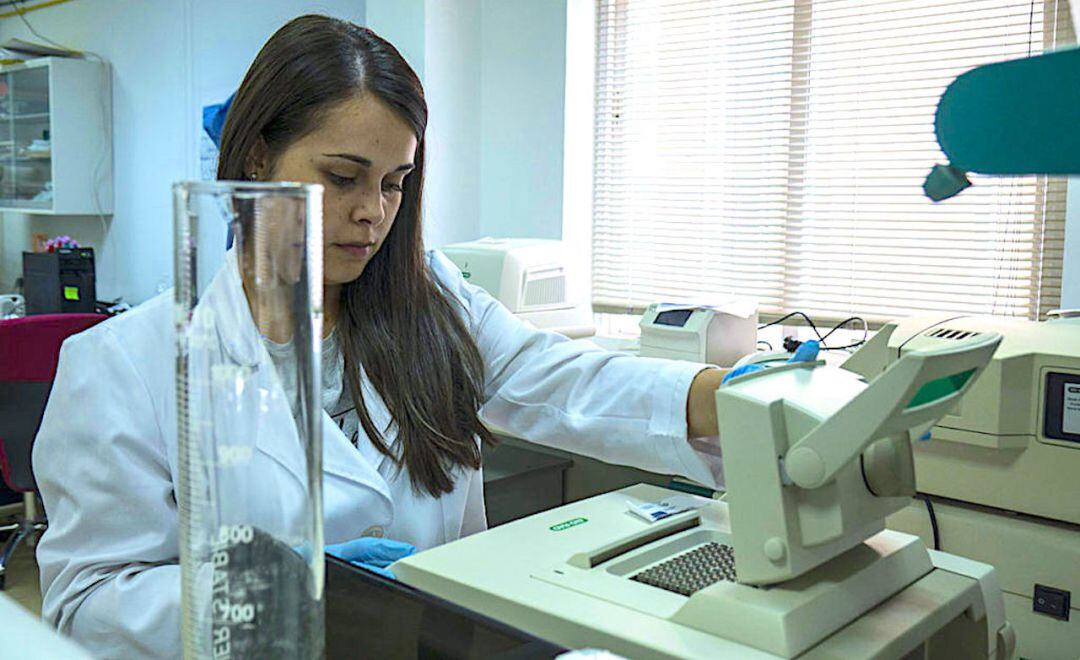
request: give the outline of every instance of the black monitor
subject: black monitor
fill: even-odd
[[[429,594],[327,555],[326,562],[326,658],[330,660],[352,658],[384,658],[529,660],[553,658],[569,650]]]

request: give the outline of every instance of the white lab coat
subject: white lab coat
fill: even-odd
[[[65,341],[57,375],[34,450],[34,468],[51,524],[38,547],[43,595],[43,617],[100,657],[179,657],[178,486],[174,370],[175,335],[171,292],[126,313]],[[438,252],[429,254],[430,271],[458,298],[485,365],[483,418],[523,439],[659,473],[680,474],[713,485],[720,471],[718,459],[698,453],[687,443],[685,412],[689,384],[704,365],[637,358],[604,351],[588,343],[537,330],[516,318],[484,291],[465,282],[456,267]],[[414,492],[407,476],[363,439],[358,450],[323,413],[325,542],[334,544],[364,535],[384,535],[426,549],[486,528],[481,470],[458,469],[453,492],[438,498]],[[272,374],[270,359],[248,312],[232,252],[205,295],[213,298],[225,347],[237,359]],[[289,490],[296,467],[284,448],[296,445],[272,434],[258,437],[256,457],[265,467],[268,482]],[[371,388],[367,397],[374,423],[384,428],[390,416]]]

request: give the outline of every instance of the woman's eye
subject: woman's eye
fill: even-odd
[[[337,174],[331,172],[326,175],[331,183],[337,186],[345,186],[350,185],[355,182],[355,178],[337,175]]]
[[[384,186],[384,190],[395,193],[403,193],[403,185],[399,183],[385,183]]]

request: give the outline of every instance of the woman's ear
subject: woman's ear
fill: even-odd
[[[255,144],[245,160],[244,171],[244,177],[253,180],[262,180],[269,174],[268,169],[268,160],[269,148],[262,136],[259,136]]]

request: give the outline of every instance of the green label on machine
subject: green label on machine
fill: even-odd
[[[974,373],[976,369],[972,369],[965,372],[936,379],[924,384],[905,408],[910,409],[933,402],[946,397],[962,389]]]
[[[551,526],[549,529],[556,532],[561,531],[586,523],[588,519],[581,517],[576,518]]]
[[[77,301],[80,299],[78,287],[72,286],[65,286],[63,293],[65,300]]]

